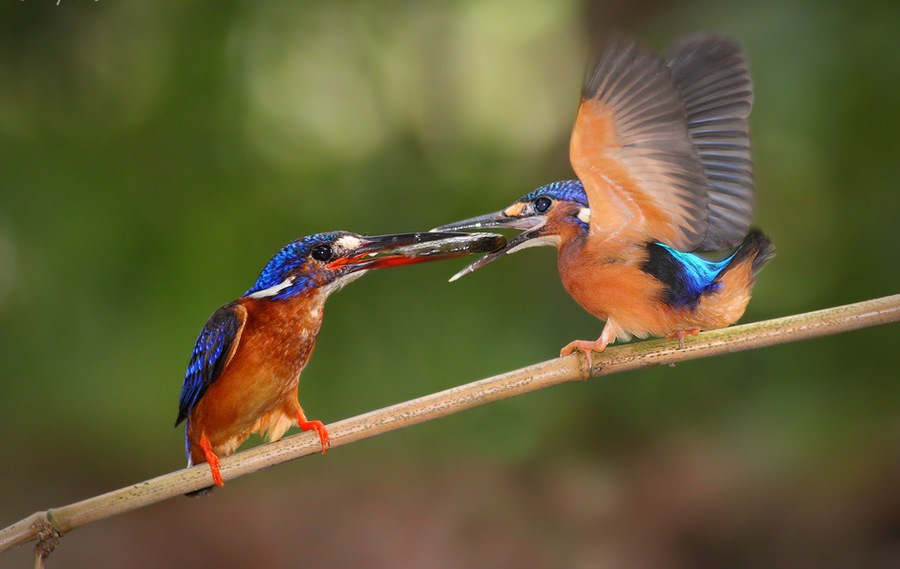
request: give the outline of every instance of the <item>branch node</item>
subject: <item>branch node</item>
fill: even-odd
[[[47,521],[35,524],[37,531],[37,542],[34,548],[35,569],[43,569],[45,560],[47,559],[59,544],[62,534],[52,524],[48,519]]]
[[[602,366],[599,367],[595,373],[591,360],[587,354],[579,352],[580,355],[578,357],[580,365],[579,364],[580,377],[583,382],[593,377],[601,371]]]

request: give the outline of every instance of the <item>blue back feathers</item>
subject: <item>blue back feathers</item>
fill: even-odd
[[[664,301],[678,311],[685,308],[694,310],[703,295],[718,292],[722,286],[719,280],[725,272],[749,259],[751,264],[751,274],[754,278],[758,272],[774,255],[774,247],[769,239],[757,229],[751,229],[738,248],[728,257],[720,261],[709,261],[691,253],[680,252],[660,243],[651,243],[647,245],[648,259],[641,267],[643,271],[654,276],[666,286]]]
[[[706,260],[694,254],[681,252],[661,243],[652,243],[647,246],[648,258],[641,268],[645,272],[652,275],[666,285],[665,302],[677,310],[685,308],[694,310],[703,294],[718,292],[722,285],[716,281],[735,256],[735,253],[723,260],[715,262]]]
[[[556,200],[574,202],[586,208],[589,207],[588,200],[582,184],[579,180],[565,180],[551,183],[538,188],[522,197],[519,202],[529,202],[541,196],[546,196]]]
[[[276,253],[263,269],[253,287],[245,292],[245,296],[276,286],[284,282],[290,273],[304,265],[313,247],[317,245],[332,243],[345,233],[339,232],[332,232],[308,236],[289,243]],[[276,300],[285,299],[310,289],[323,283],[313,281],[310,275],[297,274],[293,285],[268,298]]]

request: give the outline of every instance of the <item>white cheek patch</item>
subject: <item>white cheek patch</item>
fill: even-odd
[[[561,243],[561,239],[559,235],[546,235],[527,240],[506,251],[507,255],[527,248],[543,246],[549,246],[558,247]]]
[[[347,235],[340,238],[335,241],[335,245],[341,250],[345,251],[349,251],[357,248],[361,245],[362,241],[355,237]]]
[[[294,282],[295,278],[294,276],[290,276],[280,283],[271,287],[255,292],[249,295],[250,298],[256,298],[254,299],[264,298],[276,295],[283,290],[291,286]]]
[[[581,208],[577,214],[577,218],[581,221],[586,224],[590,223],[591,212],[590,208]]]

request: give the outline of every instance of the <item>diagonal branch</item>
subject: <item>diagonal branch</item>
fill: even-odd
[[[582,367],[583,358],[576,355],[547,361],[340,421],[328,426],[332,448],[490,403],[566,382],[601,376],[634,369],[707,357],[833,334],[893,322],[900,320],[900,294],[888,297],[792,316],[705,332],[685,340],[684,349],[678,349],[674,340],[656,340],[611,347],[594,359],[594,367],[588,371]],[[0,553],[37,539],[36,558],[40,565],[62,535],[80,526],[211,485],[210,469],[204,464],[168,474],[66,506],[38,512],[0,531]],[[320,445],[316,434],[301,433],[224,458],[220,464],[223,479],[229,480],[319,451]]]

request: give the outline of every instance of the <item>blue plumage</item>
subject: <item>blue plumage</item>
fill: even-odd
[[[340,236],[339,231],[308,236],[289,243],[273,256],[263,269],[254,285],[243,296],[247,296],[277,286],[285,281],[289,275],[293,272],[296,278],[292,285],[267,298],[275,300],[282,300],[303,292],[317,286],[309,276],[297,270],[305,264],[311,250],[318,245],[333,243]]]
[[[201,331],[195,344],[186,373],[179,404],[179,411],[175,427],[184,420],[212,383],[217,379],[230,355],[235,341],[245,321],[244,312],[237,309],[236,303],[233,302],[218,309],[210,318]]]
[[[681,252],[661,243],[652,243],[647,246],[648,258],[641,268],[658,279],[666,285],[665,302],[677,310],[695,308],[704,294],[716,292],[722,287],[716,280],[734,259],[736,253],[720,261],[709,261],[691,253]]]
[[[222,307],[212,315],[198,336],[186,373],[180,400],[176,426],[184,420],[209,387],[219,376],[233,348],[233,344],[245,321],[243,308],[238,308],[236,301]],[[298,270],[305,264],[312,248],[318,245],[331,244],[339,235],[338,231],[304,237],[288,244],[272,257],[261,272],[253,286],[243,296],[247,296],[283,284],[292,273],[295,279],[291,285],[266,298],[274,300],[281,300],[317,286],[310,276]]]
[[[642,267],[644,271],[656,277],[666,285],[666,302],[677,310],[694,309],[704,294],[713,293],[719,290],[721,286],[717,279],[733,260],[736,253],[720,261],[710,261],[691,253],[682,252],[661,243],[655,242],[647,245],[648,259]],[[560,201],[573,202],[588,208],[588,200],[582,183],[578,180],[566,180],[545,185],[523,196],[519,201],[525,203],[534,201],[541,197],[546,197]],[[586,231],[588,224],[578,220]]]
[[[679,310],[683,308],[694,309],[702,295],[718,291],[721,285],[715,281],[732,260],[734,254],[720,261],[710,261],[691,253],[680,252],[662,243],[650,243],[648,247],[648,260],[642,268],[662,281],[667,287],[666,302]],[[573,202],[588,208],[588,200],[582,183],[578,180],[568,180],[553,183],[540,187],[521,198],[520,202],[531,202],[540,197],[544,196],[561,201]],[[586,230],[588,224],[582,223]]]
[[[568,201],[577,203],[586,208],[589,208],[588,200],[582,184],[579,180],[565,180],[551,183],[540,187],[522,197],[519,202],[530,202],[542,196],[546,196],[561,201]]]
[[[183,421],[221,372],[232,351],[234,341],[243,326],[245,319],[245,311],[234,302],[222,307],[213,314],[199,334],[187,369],[179,404],[179,414],[175,426]],[[289,243],[273,256],[261,272],[253,286],[243,296],[247,296],[283,284],[293,273],[294,279],[291,285],[265,298],[281,300],[317,286],[310,275],[298,270],[306,263],[312,249],[318,245],[333,243],[339,236],[341,232],[331,232],[304,237]]]

